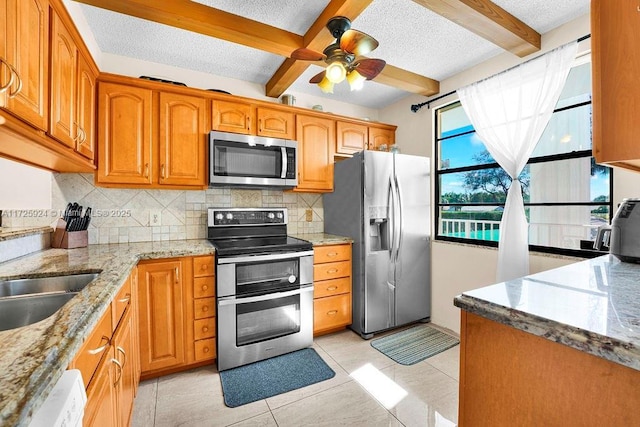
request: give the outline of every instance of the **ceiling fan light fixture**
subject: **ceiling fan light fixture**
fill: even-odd
[[[335,61],[330,63],[326,70],[326,78],[332,83],[340,83],[345,79],[346,75],[346,69],[343,63],[339,61]]]
[[[348,73],[346,78],[350,86],[350,90],[352,91],[357,90],[361,90],[363,87],[366,77],[363,76],[355,70],[353,70]]]
[[[333,93],[333,91],[334,83],[332,82],[328,79],[326,73],[324,77],[317,85],[321,89],[323,93]]]

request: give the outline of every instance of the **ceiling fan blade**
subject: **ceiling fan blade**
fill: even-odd
[[[356,56],[365,55],[377,48],[379,44],[377,40],[363,32],[351,29],[344,32],[340,39],[340,48],[347,53],[355,54]]]
[[[357,70],[357,72],[363,76],[368,80],[374,79],[384,68],[386,64],[386,61],[379,59],[361,59],[363,60],[356,61],[353,65],[353,69]]]
[[[323,71],[314,76],[310,79],[309,83],[316,84],[323,80],[323,79],[325,75],[325,71]]]
[[[291,58],[298,60],[304,60],[317,61],[324,60],[327,56],[322,53],[317,52],[310,49],[304,48],[300,48],[295,50],[291,53]]]

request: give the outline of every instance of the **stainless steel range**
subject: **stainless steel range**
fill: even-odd
[[[287,236],[288,215],[286,208],[261,208],[249,209],[227,208],[208,208],[208,238],[216,248],[217,355],[218,371],[225,370],[311,346],[313,338],[313,250],[311,242]]]

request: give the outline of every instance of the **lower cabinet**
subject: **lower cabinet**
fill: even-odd
[[[193,339],[193,361],[199,362],[216,359],[216,343],[215,338],[216,328],[214,258],[213,256],[193,257],[194,272],[193,293],[193,317],[192,321]]]
[[[352,323],[352,296],[351,292],[352,266],[351,244],[340,244],[338,245],[318,246],[314,247],[314,336],[320,335],[341,329]]]

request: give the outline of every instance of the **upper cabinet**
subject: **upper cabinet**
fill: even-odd
[[[207,133],[209,128],[207,102],[205,98],[152,90],[132,79],[120,78],[127,83],[100,82],[98,93],[98,169],[96,177],[97,183],[105,186],[149,188],[205,188],[207,184]]]
[[[78,130],[76,138],[76,148],[77,152],[89,159],[95,160],[95,152],[96,116],[97,112],[96,103],[97,88],[96,82],[97,72],[90,65],[88,60],[80,53],[77,59],[77,92],[76,115],[77,119],[76,124]]]
[[[368,131],[369,141],[369,149],[374,150],[378,150],[387,151],[391,146],[395,144],[395,128],[383,127],[378,127],[370,126]]]
[[[280,109],[257,106],[251,103],[240,101],[233,101],[214,99],[212,102],[212,129],[217,131],[230,132],[249,135],[255,135],[286,139],[292,140],[295,139],[295,115],[293,112]]]
[[[369,139],[368,127],[365,125],[348,122],[338,121],[336,127],[336,155],[348,155],[348,156],[368,148],[368,137]]]
[[[49,45],[49,0],[0,0],[1,19],[0,32],[0,88],[6,88],[0,95],[0,106],[31,125],[41,130],[47,130],[48,111]]]
[[[296,120],[296,133],[298,144],[298,186],[293,190],[300,192],[333,192],[333,169],[336,125],[334,120],[298,114]]]
[[[640,44],[640,2],[636,0],[608,1],[592,0],[591,5],[592,58],[593,110],[593,152],[596,162],[640,171],[640,141],[639,137],[640,125],[636,113],[640,108],[640,91],[637,81],[640,70],[640,56],[633,53]]]

